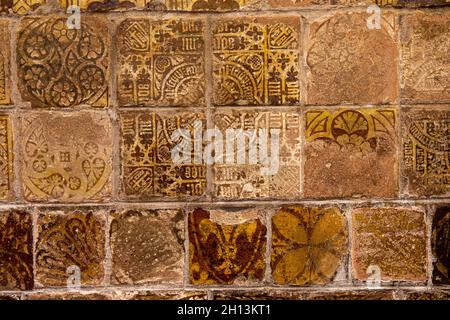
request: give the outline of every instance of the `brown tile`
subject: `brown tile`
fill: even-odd
[[[11,103],[10,88],[10,39],[9,24],[7,20],[0,20],[0,33],[2,36],[2,40],[0,44],[0,105],[7,105]],[[0,14],[2,11],[2,6],[0,3]]]
[[[409,290],[411,291],[406,291],[402,294],[404,294],[404,299],[409,300],[450,300],[450,290],[415,290],[417,291]]]
[[[220,199],[241,199],[282,198],[292,199],[300,196],[300,170],[301,166],[300,151],[300,116],[296,112],[284,111],[277,112],[250,110],[239,110],[216,111],[214,118],[214,123],[221,133],[224,140],[222,163],[214,162],[214,195]],[[252,163],[250,155],[255,146],[267,145],[267,154],[268,162],[264,161],[264,157],[259,152]],[[235,141],[227,138],[227,130],[235,129]],[[234,146],[234,155],[226,150],[229,144]],[[253,134],[257,134],[258,138],[251,138]],[[245,142],[241,147],[239,141]],[[246,158],[240,161],[241,156]],[[266,136],[266,143],[263,142]],[[232,157],[231,161],[227,160]]]
[[[41,18],[26,18],[21,21],[17,42],[18,87],[24,101],[30,102],[32,107],[40,108],[72,108],[78,105],[89,105],[93,107],[106,107],[108,103],[109,60],[108,51],[110,47],[107,27],[105,19],[98,17],[83,17],[80,30],[73,29],[69,30],[66,23],[67,16],[54,16]]]
[[[184,216],[182,210],[128,210],[126,211],[113,213],[113,218],[110,229],[110,240],[112,259],[112,284],[133,284],[137,285],[151,283],[183,283],[184,240]]]
[[[196,130],[202,135],[202,128],[194,129],[195,121],[200,121],[204,129],[206,125],[204,113],[172,111],[162,112],[133,111],[135,112],[122,112],[120,116],[121,136],[121,147],[122,185],[123,197],[130,199],[149,199],[155,197],[175,198],[197,197],[204,195],[206,184],[206,166],[202,163],[196,164],[194,159]],[[191,152],[188,153],[189,163],[177,164],[172,158],[171,152],[178,144],[170,139],[177,129],[188,130],[191,137]]]
[[[344,217],[337,208],[311,208],[296,206],[281,208],[272,218],[272,250],[271,257],[272,277],[276,284],[304,285],[317,284],[326,284],[333,281],[338,271],[344,267],[348,249],[348,231],[346,222]]]
[[[204,22],[200,19],[178,19],[160,20],[138,19],[127,19],[122,22],[118,28],[117,36],[118,54],[118,99],[121,106],[135,105],[154,106],[183,106],[188,105],[199,106],[204,105],[205,86],[204,63],[204,42],[203,38]]]
[[[394,298],[392,290],[374,290],[364,290],[342,291],[334,291],[314,292],[308,295],[307,299],[310,300],[393,300]]]
[[[450,206],[443,206],[438,208],[437,209],[433,218],[431,244],[432,252],[434,258],[433,263],[433,284],[450,284]]]
[[[214,291],[213,294],[214,300],[303,300],[306,296],[305,292],[290,290],[282,290],[269,289],[265,290],[232,290]]]
[[[448,160],[450,149],[449,143],[450,139],[450,105],[444,105],[440,107],[436,106],[416,106],[412,108],[404,108],[402,111],[402,160],[401,164],[402,190],[403,195],[415,197],[426,196],[450,196],[450,165]]]
[[[8,301],[21,300],[21,294],[17,294],[3,293],[0,292],[0,301]]]
[[[111,300],[111,297],[107,294],[99,292],[32,292],[34,293],[29,293],[25,295],[24,300],[82,300]]]
[[[114,291],[114,299],[117,300],[206,300],[207,296],[206,292],[190,290],[142,290],[138,291]]]
[[[321,7],[319,6],[327,7],[332,5],[347,6],[358,6],[369,5],[373,3],[373,0],[268,0],[269,6],[275,8],[287,8],[310,7]]]
[[[13,175],[13,155],[12,128],[10,116],[5,114],[0,114],[0,179],[0,200],[11,200],[13,191],[12,181]]]
[[[395,108],[359,108],[357,109],[312,109],[306,112],[306,129],[305,136],[304,193],[306,197],[320,198],[369,197],[396,197],[398,188],[396,123],[397,119]]]
[[[111,192],[110,176],[112,168],[112,143],[111,122],[107,113],[92,111],[79,111],[75,113],[39,111],[41,112],[30,112],[23,115],[21,120],[22,182],[25,198],[30,201],[65,202],[98,201],[109,199]]]
[[[449,5],[449,1],[445,0],[371,0],[380,6],[384,6],[405,7],[418,7],[439,6],[444,6]]]
[[[33,287],[33,244],[32,221],[31,215],[25,212],[15,211],[4,211],[0,213],[0,290],[31,290]]]
[[[402,71],[401,90],[402,101],[407,102],[450,102],[450,61],[449,57],[450,45],[450,11],[443,11],[434,14],[429,12],[424,13],[420,12],[416,12],[412,15],[405,16],[401,17],[401,67]]]
[[[35,250],[36,282],[39,286],[66,286],[74,273],[67,268],[80,268],[80,286],[101,285],[103,281],[105,253],[105,211],[97,209],[73,209],[49,209],[39,214],[38,221],[38,237]]]
[[[257,209],[235,209],[211,210],[195,209],[189,216],[189,257],[190,261],[189,272],[190,283],[202,285],[223,284],[248,284],[262,281],[265,273],[265,256],[266,240],[265,213]]]
[[[38,7],[42,4],[46,2],[46,0],[0,0],[0,14],[10,14],[12,13],[22,15],[27,13]]]
[[[213,31],[214,104],[219,105],[286,105],[297,104],[300,98],[299,79],[299,36],[300,22],[298,17],[287,16],[272,18],[267,17],[220,20],[214,22]]]
[[[352,227],[353,231],[352,248],[353,272],[355,279],[364,281],[368,279],[367,270],[369,266],[377,266],[381,269],[381,281],[425,281],[427,277],[427,240],[424,213],[418,209],[410,208],[360,208],[354,210],[352,214]]]
[[[381,29],[369,29],[367,25],[367,13],[354,13],[338,13],[310,21],[308,40],[306,45],[307,85],[307,103],[314,105],[355,104],[370,104],[395,103],[397,95],[397,49],[396,40],[397,28],[394,15],[386,12],[381,16]]]

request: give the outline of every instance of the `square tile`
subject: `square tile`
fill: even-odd
[[[214,104],[219,105],[287,105],[298,104],[300,99],[299,70],[299,44],[300,22],[299,17],[287,16],[280,16],[276,18],[263,17],[255,19],[251,18],[220,20],[214,21],[213,28],[213,68]]]
[[[203,34],[204,30],[204,22],[200,19],[175,19],[161,20],[139,19],[126,19],[119,25],[116,38],[118,50],[118,79],[117,94],[120,106],[133,106],[137,105],[150,106],[184,106],[188,105],[199,106],[204,105],[205,101],[204,48]]]
[[[12,126],[10,116],[5,114],[0,114],[0,181],[0,200],[11,200],[12,195],[13,191],[12,181],[13,177],[13,157]]]
[[[9,24],[7,20],[2,19],[0,22],[0,33],[2,36],[2,41],[0,44],[0,105],[7,105],[11,103],[10,88],[10,37]]]
[[[6,14],[13,13],[21,15],[25,14],[30,11],[42,4],[43,4],[47,1],[45,0],[0,0],[0,14]]]
[[[432,227],[431,244],[432,253],[434,258],[433,261],[433,284],[439,284],[446,285],[450,284],[450,206],[442,206],[438,207],[434,215]]]

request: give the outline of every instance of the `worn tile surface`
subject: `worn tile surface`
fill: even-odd
[[[0,114],[0,200],[9,200],[11,197],[13,186],[12,188],[13,166],[13,156],[12,127],[10,115]]]
[[[246,110],[241,109],[230,111],[217,111],[214,116],[214,124],[221,132],[225,141],[223,163],[216,162],[214,166],[214,193],[217,198],[226,199],[294,198],[300,196],[300,169],[301,165],[300,152],[300,115],[295,112],[277,112]],[[227,130],[234,129],[236,140],[227,139]],[[226,145],[235,141],[234,152],[227,151]],[[251,156],[256,149],[255,148],[258,144],[258,155],[253,158],[257,161],[251,161]],[[267,146],[266,154],[261,156],[261,146]],[[245,142],[240,144],[239,140]],[[232,158],[230,163],[228,157]]]
[[[447,0],[372,0],[372,1],[381,6],[385,6],[404,7],[417,7],[440,6],[444,6],[449,5],[449,1]]]
[[[450,102],[450,61],[448,52],[450,51],[450,11],[444,11],[434,14],[428,13],[417,13],[411,16],[404,16],[401,20],[401,68],[402,72],[401,87],[401,92],[402,100],[406,102]]]
[[[195,209],[189,216],[189,255],[190,259],[189,272],[190,283],[207,285],[216,284],[234,284],[253,283],[261,281],[264,277],[265,269],[266,227],[263,223],[264,219],[264,213],[256,209],[247,209],[211,210]]]
[[[72,269],[79,268],[80,282],[82,286],[98,285],[102,284],[104,273],[105,245],[105,212],[101,210],[85,209],[66,209],[62,211],[51,209],[40,213],[38,219],[38,236],[35,251],[36,279],[39,286],[67,286],[70,276],[76,276]]]
[[[117,41],[119,57],[118,78],[118,98],[120,105],[140,105],[151,106],[160,105],[169,106],[176,105],[180,106],[189,105],[199,106],[204,104],[205,85],[204,66],[204,42],[203,38],[204,24],[201,19],[172,19],[163,21],[144,19],[127,19],[120,24],[117,34]]]
[[[112,256],[112,282],[116,284],[130,284],[163,283],[182,283],[183,279],[184,241],[184,216],[182,211],[178,210],[129,210],[114,213],[110,228],[110,241]]]
[[[437,207],[433,220],[431,242],[432,253],[434,258],[433,263],[433,283],[438,284],[450,284],[450,206],[443,206],[438,208]]]
[[[262,290],[233,290],[213,291],[213,296],[214,300],[302,300],[306,297],[306,293],[292,290]]]
[[[284,105],[297,104],[300,98],[299,81],[299,34],[300,22],[298,17],[284,16],[286,17],[249,19],[251,18],[214,21],[213,32],[214,104],[219,105]]]
[[[0,105],[6,105],[11,102],[10,85],[10,50],[9,46],[10,44],[10,40],[9,24],[7,20],[2,19],[0,22],[0,33],[2,36],[2,41],[0,44]]]
[[[191,290],[144,290],[136,291],[138,290],[124,291],[118,291],[116,289],[113,296],[115,300],[207,300],[207,294],[206,292]]]
[[[112,143],[111,122],[106,112],[82,111],[74,113],[60,112],[56,113],[40,111],[23,114],[21,121],[21,139],[22,183],[25,198],[30,201],[66,202],[97,201],[108,199],[111,193],[111,185],[110,178],[112,167]]]
[[[0,214],[0,290],[31,290],[33,287],[33,243],[32,218],[30,214],[20,211],[2,211]]]
[[[361,104],[395,103],[397,95],[397,50],[396,39],[397,29],[394,15],[389,13],[383,13],[381,20],[381,29],[369,29],[367,25],[367,13],[337,13],[330,17],[318,18],[309,22],[310,26],[306,48],[307,82],[307,103],[317,105],[340,104],[344,103]]]
[[[352,244],[353,276],[359,280],[367,280],[367,270],[369,266],[377,266],[381,269],[381,281],[425,281],[427,277],[427,248],[426,227],[423,212],[416,209],[402,208],[362,208],[352,211],[352,227],[353,231]]]
[[[21,15],[25,14],[30,11],[36,8],[40,5],[46,2],[44,1],[46,0],[0,0],[0,14],[4,14],[13,13]]]
[[[396,132],[395,128],[397,119],[395,108],[361,108],[359,109],[313,109],[306,112],[305,155],[304,173],[305,177],[304,193],[306,197],[320,198],[365,197],[395,197],[397,193],[397,179]]]
[[[314,292],[308,295],[307,300],[393,300],[393,291],[389,290],[376,290],[370,289],[372,290],[364,290],[342,291],[332,291]]]
[[[446,300],[446,301],[450,300],[450,291],[448,290],[409,290],[411,291],[406,291],[403,293],[404,297],[402,297],[406,300]]]
[[[309,7],[317,7],[324,6],[339,5],[343,6],[344,5],[348,6],[352,5],[368,5],[372,4],[374,0],[268,0],[269,6],[275,8],[286,8]]]
[[[440,106],[420,106],[402,109],[402,154],[401,171],[403,188],[402,193],[411,196],[450,196],[450,165],[449,161],[450,153],[450,105]]]
[[[337,208],[312,208],[293,206],[280,209],[272,218],[272,249],[271,258],[272,276],[276,284],[306,285],[315,284],[325,284],[331,282],[335,276],[339,267],[346,261],[346,254],[348,247],[348,231],[344,217]]]
[[[80,30],[74,29],[69,30],[66,24],[67,17],[54,16],[39,18],[27,18],[21,21],[17,42],[18,86],[23,100],[31,103],[31,107],[54,108],[71,108],[84,103],[93,107],[104,107],[108,106],[109,52],[110,45],[106,21],[101,17],[83,17]]]

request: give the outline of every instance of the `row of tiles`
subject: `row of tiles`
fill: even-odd
[[[67,29],[68,16],[56,16],[22,19],[17,27],[15,55],[17,74],[11,77],[9,39],[4,39],[0,45],[0,104],[29,104],[36,108],[72,108],[79,105],[106,107],[111,104],[112,93],[120,106],[204,106],[212,103],[218,106],[241,105],[284,105],[395,104],[399,98],[406,103],[441,103],[450,102],[448,53],[450,49],[450,10],[409,13],[401,16],[391,12],[382,12],[379,29],[368,28],[369,14],[361,10],[357,12],[336,12],[310,16],[302,24],[300,16],[290,15],[218,18],[205,28],[205,18],[174,18],[160,21],[147,18],[129,18],[110,24],[101,16],[82,15],[80,29]],[[9,38],[8,21],[0,20],[0,33]],[[11,86],[17,86],[19,94],[12,99]],[[212,71],[204,72],[211,57]],[[207,95],[209,83],[213,87],[211,96]],[[206,34],[210,29],[213,35],[211,41]],[[111,82],[116,83],[116,89],[111,88]],[[115,33],[110,40],[109,32]]]
[[[205,112],[174,109],[121,111],[113,121],[107,111],[78,110],[73,112],[57,111],[28,111],[0,115],[1,199],[12,202],[23,198],[27,201],[71,203],[84,202],[106,202],[115,199],[130,201],[208,200],[212,196],[215,200],[314,199],[375,198],[379,199],[412,198],[441,198],[450,196],[450,105],[400,108],[383,107],[329,108],[313,108],[307,111],[236,108],[217,110],[207,122]]]
[[[44,287],[127,285],[183,284],[186,279],[191,285],[224,285],[247,286],[267,284],[284,285],[348,285],[349,281],[360,286],[397,282],[410,282],[426,284],[431,274],[434,285],[449,285],[450,267],[448,233],[450,229],[450,206],[437,207],[430,218],[423,207],[362,207],[343,211],[337,207],[311,207],[291,205],[274,209],[249,207],[183,210],[179,209],[114,209],[85,207],[69,208],[43,208],[30,211],[9,209],[0,213],[0,246],[1,250],[0,287],[4,290],[27,290]],[[429,264],[429,254],[434,262]],[[351,269],[351,281],[347,273]]]

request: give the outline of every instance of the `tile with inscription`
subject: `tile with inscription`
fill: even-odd
[[[272,112],[240,109],[229,111],[217,111],[214,116],[214,123],[224,141],[224,145],[220,147],[222,152],[215,151],[216,155],[223,153],[223,157],[215,158],[214,171],[214,193],[217,198],[222,199],[294,198],[300,196],[300,170],[301,166],[300,151],[300,117],[298,113],[287,111]]]
[[[25,212],[9,210],[0,212],[0,290],[32,290],[34,281],[33,278],[33,238],[32,219],[31,215]]]
[[[368,268],[379,268],[381,281],[425,281],[427,277],[427,236],[425,220],[425,214],[421,209],[415,208],[359,208],[352,211],[352,262],[354,279],[365,281],[369,278]]]
[[[52,209],[40,211],[38,219],[38,237],[35,250],[36,280],[39,286],[55,286],[79,285],[84,286],[99,285],[103,282],[105,253],[105,211],[86,208],[80,209],[75,208],[60,210]]]
[[[7,20],[2,19],[0,22],[0,33],[2,36],[2,40],[0,44],[0,105],[6,105],[11,103],[10,88],[10,41],[9,37],[10,35],[9,28],[9,24]]]
[[[13,190],[12,182],[13,172],[13,153],[12,130],[11,119],[9,115],[4,114],[0,114],[0,200],[10,200]]]
[[[418,106],[402,109],[402,140],[403,138],[402,150],[401,175],[403,187],[402,194],[409,196],[450,196],[450,105],[436,106],[431,106]]]
[[[215,21],[213,25],[213,34],[214,104],[219,105],[288,105],[297,104],[300,98],[299,77],[299,34],[300,22],[298,17],[287,16],[283,17],[250,19],[252,18],[221,20]]]
[[[368,13],[337,13],[332,16],[320,17],[309,21],[308,41],[306,45],[307,87],[307,104],[318,105],[395,103],[397,95],[397,47],[396,43],[397,31],[394,14],[384,12],[381,18],[381,29],[369,29],[367,25]]]
[[[161,112],[139,111],[121,112],[120,117],[121,141],[121,172],[123,198],[132,199],[148,199],[154,197],[176,198],[199,197],[204,195],[206,186],[206,166],[201,158],[202,150],[201,138],[206,124],[205,115],[202,113],[174,111]],[[175,161],[171,153],[181,144],[187,147],[179,150],[181,154],[180,161]],[[196,158],[200,153],[200,161]]]
[[[306,197],[319,198],[370,197],[395,197],[398,189],[396,125],[397,119],[396,110],[392,108],[370,108],[342,109],[313,109],[306,112],[306,116],[304,180],[304,193]]]
[[[304,285],[317,284],[323,285],[333,281],[339,269],[344,267],[348,246],[348,232],[345,218],[337,208],[312,208],[296,206],[281,208],[272,218],[272,248],[271,257],[272,277],[276,284]]]
[[[204,63],[204,42],[203,38],[204,24],[201,19],[171,19],[162,21],[145,19],[126,19],[119,25],[117,34],[118,56],[118,81],[117,96],[121,106],[135,105],[154,106],[184,106],[188,105],[199,106],[204,105],[205,86]]]
[[[232,284],[248,284],[262,281],[265,271],[266,230],[265,221],[265,213],[258,209],[220,209],[210,210],[196,209],[189,214],[189,257],[190,261],[189,270],[190,284],[206,285],[221,284],[225,285]]]
[[[401,85],[401,97],[403,102],[450,102],[450,61],[449,57],[450,45],[450,10],[437,13],[425,12],[416,12],[414,15],[402,16],[400,21],[401,31],[400,37],[401,45],[400,49],[401,53],[401,70],[402,74]]]
[[[433,263],[433,284],[450,284],[450,206],[437,207],[433,220],[431,242],[432,253],[434,258]]]
[[[21,116],[21,158],[22,168],[21,176],[24,195],[28,201],[45,202],[67,202],[102,201],[109,198],[111,194],[112,148],[112,135],[111,122],[106,112],[97,111],[55,112],[40,111],[38,112],[29,112]]]
[[[112,283],[120,284],[173,283],[182,284],[183,279],[184,243],[184,216],[182,210],[127,210],[120,212],[113,212],[110,230],[110,242],[112,258]]]
[[[107,26],[105,18],[95,17],[83,17],[80,30],[67,28],[67,17],[59,16],[39,18],[27,18],[21,21],[16,47],[18,70],[18,87],[24,101],[30,102],[33,108],[72,108],[79,105],[88,105],[94,107],[104,107],[108,105],[109,58],[108,54],[110,46]]]

